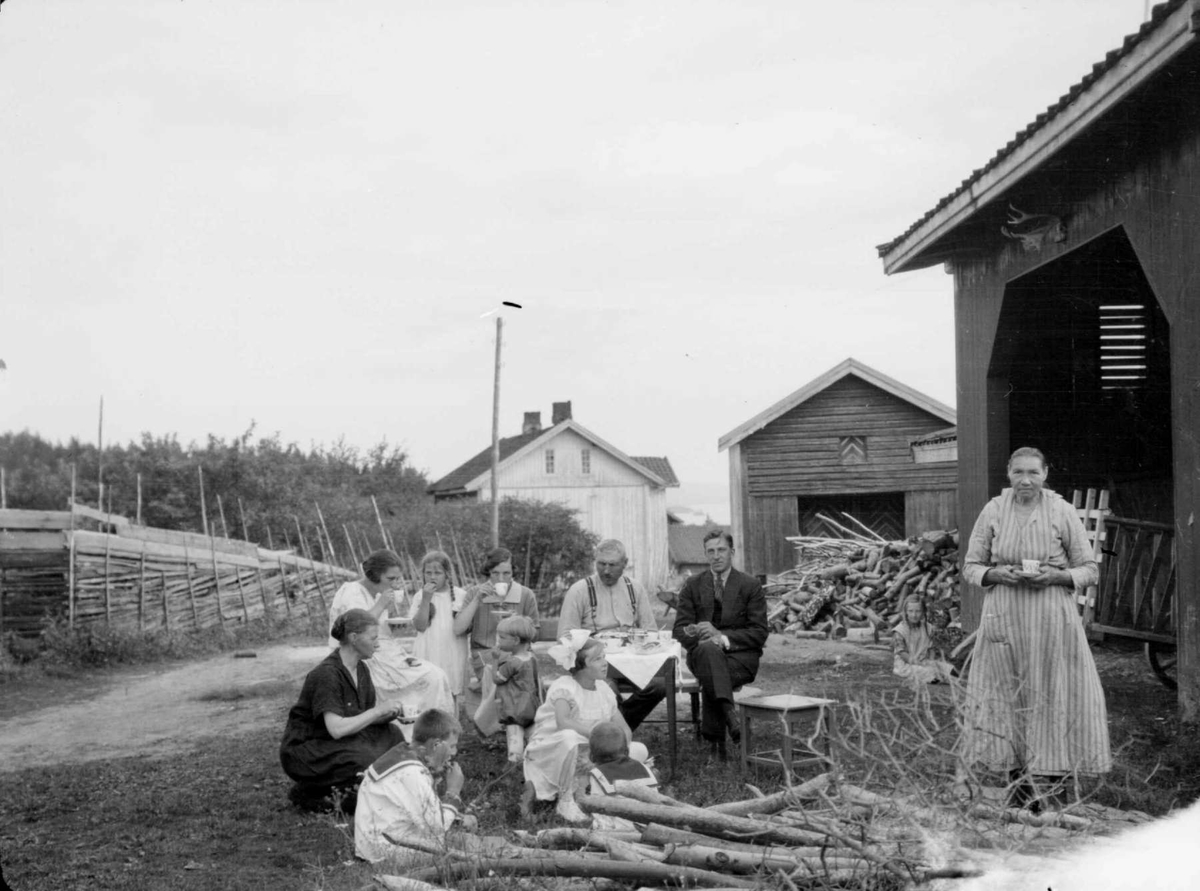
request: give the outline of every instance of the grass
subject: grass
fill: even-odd
[[[354,859],[350,828],[337,816],[303,814],[289,807],[286,795],[289,783],[278,765],[277,748],[286,712],[295,694],[295,685],[266,685],[251,692],[275,704],[276,726],[227,739],[204,738],[185,756],[160,760],[138,757],[0,774],[0,857],[8,883],[18,891],[105,889],[312,889],[354,891],[373,885],[373,868]],[[797,665],[764,665],[755,685],[773,693],[803,686],[803,692],[862,705],[841,709],[837,755],[849,780],[879,788],[902,788],[934,796],[950,784],[945,743],[952,737],[953,713],[947,701],[932,700],[929,710],[936,727],[931,744],[915,724],[923,719],[910,694],[881,667],[850,660]],[[1118,644],[1105,644],[1097,654],[1109,701],[1116,770],[1090,791],[1100,803],[1161,813],[1200,796],[1200,734],[1176,723],[1174,698],[1141,671],[1135,654]],[[539,809],[531,826],[517,819],[521,774],[507,763],[502,749],[489,749],[469,729],[462,738],[459,758],[468,779],[464,798],[486,834],[502,834],[515,827],[535,829],[561,824],[551,807]],[[679,769],[667,793],[699,805],[748,797],[748,781],[769,792],[778,786],[778,774],[765,769],[755,777],[741,777],[735,764],[714,762],[695,741],[681,713]],[[646,725],[637,736],[648,744],[665,770],[666,732],[661,726]],[[856,752],[855,732],[875,730],[871,744]],[[893,764],[877,746],[884,738],[902,759]]]

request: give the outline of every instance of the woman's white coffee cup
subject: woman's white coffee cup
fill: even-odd
[[[1024,559],[1022,562],[1022,568],[1023,572],[1031,574],[1038,573],[1040,569],[1040,562],[1035,559]]]
[[[494,583],[495,595],[503,599],[509,590],[510,584],[503,582]]]

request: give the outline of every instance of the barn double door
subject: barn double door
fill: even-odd
[[[859,530],[858,526],[845,515],[849,515],[887,540],[892,541],[905,538],[905,497],[903,492],[886,493],[825,495],[798,498],[799,531],[800,535],[836,538],[846,537],[843,532],[826,520],[832,520],[850,529]]]

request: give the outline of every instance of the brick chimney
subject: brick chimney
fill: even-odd
[[[536,411],[532,412],[525,412],[522,428],[522,435],[526,435],[541,432],[541,419],[540,412]]]
[[[557,425],[562,422],[571,419],[572,415],[571,410],[571,401],[557,402],[552,403],[552,425]]]

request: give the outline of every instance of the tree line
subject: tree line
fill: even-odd
[[[399,551],[418,561],[425,550],[440,548],[469,573],[477,569],[489,545],[490,511],[486,502],[437,503],[425,492],[430,482],[399,447],[382,442],[364,451],[339,439],[331,446],[315,445],[305,449],[276,435],[256,437],[253,425],[242,436],[228,440],[210,434],[204,443],[182,444],[175,435],[142,434],[139,441],[98,447],[74,438],[65,443],[50,442],[29,431],[0,434],[0,465],[5,471],[5,497],[8,508],[65,510],[69,502],[74,469],[76,500],[133,520],[138,512],[138,479],[141,484],[141,523],[160,528],[204,533],[201,484],[210,534],[249,540],[265,547],[290,548],[319,560],[347,566],[383,544],[384,533]],[[548,584],[560,575],[588,570],[596,537],[580,527],[574,511],[562,505],[505,498],[500,509],[501,544],[513,551],[514,576],[537,588]],[[103,504],[98,504],[103,479]]]

